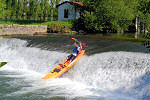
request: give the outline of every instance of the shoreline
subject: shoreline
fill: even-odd
[[[114,40],[125,41],[138,42],[142,43],[143,42],[148,41],[150,39],[140,38],[136,38],[122,37],[118,37],[108,36],[104,36],[90,35],[86,35],[83,37],[90,38],[101,38],[110,40]]]
[[[23,34],[19,35],[21,34],[17,35],[19,34],[7,35],[2,35],[4,36],[1,35],[0,37],[9,38],[17,37],[32,36],[42,36],[57,35],[72,36],[81,36],[85,38],[97,38],[102,39],[100,38],[110,40],[122,41],[126,41],[137,42],[142,43],[149,40],[149,39],[140,38],[136,38],[122,37],[118,37],[108,36],[104,36],[90,35],[76,35],[68,33],[50,33],[44,32],[42,33],[37,33],[30,35],[32,34]]]
[[[127,41],[137,42],[141,42],[140,43],[149,40],[147,39],[141,38],[137,38],[121,37],[108,36],[94,35],[96,34],[90,35],[92,34],[86,35],[81,33],[80,35],[78,32],[78,35],[75,31],[63,32],[65,33],[60,32],[56,33],[58,32],[54,33],[49,33],[48,30],[49,29],[47,25],[26,25],[10,24],[12,25],[4,24],[0,24],[0,37],[11,38],[11,37],[24,36],[38,36],[53,35],[71,35],[82,36],[86,38],[101,38],[111,40]]]

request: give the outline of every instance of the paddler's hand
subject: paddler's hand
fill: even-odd
[[[79,43],[82,43],[80,40]]]
[[[72,39],[76,41],[75,37],[74,39],[73,37]]]

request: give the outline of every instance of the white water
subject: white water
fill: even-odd
[[[149,100],[150,98],[150,58],[150,54],[139,53],[127,52],[110,52],[92,55],[93,56],[88,56],[84,55],[73,68],[71,68],[68,72],[64,74],[59,78],[51,80],[43,80],[42,77],[46,74],[59,63],[69,54],[51,51],[42,50],[38,48],[32,47],[26,47],[27,41],[16,39],[10,39],[0,38],[0,61],[5,61],[9,63],[0,69],[0,73],[8,73],[6,74],[0,74],[0,77],[12,78],[14,79],[6,83],[10,85],[9,89],[17,88],[21,88],[5,95],[4,98],[10,97],[21,96],[20,98],[25,97],[22,95],[32,94],[31,97],[35,97],[39,96],[43,98],[49,98],[59,96],[69,99],[75,98],[76,99],[91,99],[114,100]],[[27,99],[32,99],[30,97]]]

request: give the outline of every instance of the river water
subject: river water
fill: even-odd
[[[45,80],[41,78],[46,74],[52,69],[59,63],[65,59],[67,55],[72,52],[73,46],[73,40],[70,39],[70,36],[56,35],[49,35],[51,36],[18,37],[8,38],[4,38],[0,37],[0,62],[4,61],[9,62],[4,66],[0,70],[0,100],[150,100],[150,53],[149,55],[148,50],[139,43],[133,42],[125,42],[110,40],[90,38],[80,37],[82,36],[74,37],[86,43],[86,54],[78,61],[76,65],[67,72],[60,77],[56,79],[49,79]]]

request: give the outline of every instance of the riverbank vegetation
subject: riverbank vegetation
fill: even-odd
[[[26,25],[45,25],[56,24],[67,25],[72,26],[73,25],[73,21],[48,21],[34,20],[18,20],[4,19],[0,19],[0,24],[13,24]]]
[[[72,31],[73,23],[72,25],[73,21],[51,21],[49,22],[43,23],[47,25],[48,30],[46,30],[50,33],[75,33]]]
[[[83,2],[85,6],[81,9],[81,18],[80,18],[72,23],[57,21],[58,16],[57,12],[58,12],[56,5],[66,0],[0,0],[0,24],[27,24],[48,25],[51,29],[53,25],[54,27],[52,28],[58,28],[58,30],[62,29],[64,27],[68,27],[77,30],[77,31],[82,30],[86,32],[93,33],[108,33],[113,32],[111,33],[122,32],[135,32],[136,26],[138,30],[142,29],[142,32],[147,32],[145,31],[150,30],[150,7],[149,9],[150,4],[150,0],[70,0],[72,1],[79,2]]]
[[[0,14],[2,19],[19,20],[36,20],[45,21],[49,20],[54,21],[52,20],[57,20],[57,12],[56,5],[59,4],[60,0],[0,0],[0,11],[4,13],[2,13]]]
[[[0,24],[9,24],[7,25],[13,24],[26,25],[42,25],[46,23],[45,21],[35,20],[18,20],[4,19],[0,19]]]
[[[103,33],[112,32],[116,32],[133,31],[135,32],[136,27],[140,29],[141,27],[143,32],[144,32],[150,29],[150,7],[149,9],[150,4],[150,0],[83,0],[84,4],[88,7],[87,10],[84,10],[81,18],[77,20],[77,26],[84,26],[84,28],[82,27],[83,29],[88,31],[91,32],[105,32]]]
[[[0,19],[0,24],[3,24],[7,26],[7,25],[11,25],[15,24],[20,25],[32,25],[30,26],[35,25],[47,25],[47,32],[50,33],[64,33],[62,34],[67,33],[68,35],[68,33],[72,34],[76,33],[76,31],[72,31],[73,26],[73,22],[75,21],[47,21],[33,20],[8,20],[4,19],[6,20]],[[1,30],[3,28],[1,27],[0,27]]]

